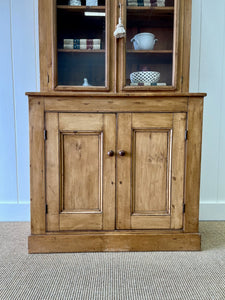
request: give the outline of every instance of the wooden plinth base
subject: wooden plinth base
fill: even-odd
[[[124,232],[126,233],[116,232],[104,232],[98,233],[82,232],[84,233],[70,234],[65,234],[61,233],[57,234],[35,235],[28,236],[28,247],[29,253],[57,253],[80,252],[97,252],[130,251],[197,251],[201,249],[201,238],[199,233],[166,233],[158,234],[146,232],[142,233]]]

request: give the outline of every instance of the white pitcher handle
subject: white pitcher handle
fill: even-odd
[[[154,41],[154,45],[157,41],[158,43],[158,39],[155,39]]]
[[[136,45],[139,45],[138,41],[135,39],[135,37],[131,39],[131,42],[135,42],[134,41],[138,44]]]

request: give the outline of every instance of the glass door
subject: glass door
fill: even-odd
[[[177,30],[178,32],[177,18],[178,0],[125,0],[126,10],[126,23],[127,33],[125,50],[125,68],[124,89],[152,89],[175,89],[176,85],[177,47]]]
[[[85,89],[91,90],[96,89],[107,89],[109,80],[108,75],[108,59],[106,54],[109,47],[109,41],[107,40],[106,29],[108,25],[107,4],[108,0],[57,0],[56,27],[56,70],[55,83],[56,89],[80,90]]]

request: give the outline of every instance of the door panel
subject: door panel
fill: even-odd
[[[61,143],[62,151],[61,149],[62,156],[61,160],[63,165],[61,173],[62,175],[62,192],[63,190],[61,209],[64,212],[88,212],[86,211],[95,212],[102,212],[102,145],[103,140],[101,133],[95,133],[91,134],[87,133],[67,133],[65,134],[61,133]],[[74,170],[80,170],[78,172]]]
[[[126,156],[122,157],[118,160],[118,173],[117,210],[118,215],[117,224],[117,229],[181,229],[183,225],[183,216],[182,211],[184,196],[184,173],[186,114],[180,113],[147,113],[149,114],[133,113],[125,125],[124,122],[124,114],[119,114],[118,119],[118,149],[126,148]],[[126,167],[131,163],[131,170]],[[122,122],[124,127],[119,127]],[[132,141],[129,145],[129,140]]]
[[[168,215],[170,206],[170,197],[169,188],[170,186],[169,177],[171,166],[171,130],[147,130],[143,131],[139,130],[134,130],[133,133],[133,201],[133,209],[132,211],[133,215],[141,215],[148,214],[154,215],[163,214]]]
[[[46,188],[48,209],[47,220],[47,231],[74,230],[94,230],[109,229],[113,230],[115,227],[115,157],[109,157],[106,152],[110,150],[115,151],[115,134],[116,128],[115,115],[111,114],[91,114],[55,113],[46,113],[46,127],[48,134],[48,138],[46,142]],[[111,137],[107,137],[112,129],[114,133]]]

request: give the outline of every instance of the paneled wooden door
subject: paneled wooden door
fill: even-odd
[[[116,133],[116,119],[115,114],[107,114],[65,113],[46,113],[45,120],[45,124],[47,132],[46,149],[46,199],[48,211],[46,215],[47,231],[80,230],[115,230],[115,155],[111,156],[107,154],[111,150],[115,153]]]
[[[118,155],[117,164],[117,211],[116,215],[117,219],[117,229],[181,229],[183,225],[184,180],[185,166],[185,145],[186,113],[143,113],[123,114],[118,114],[118,153],[123,155]]]

